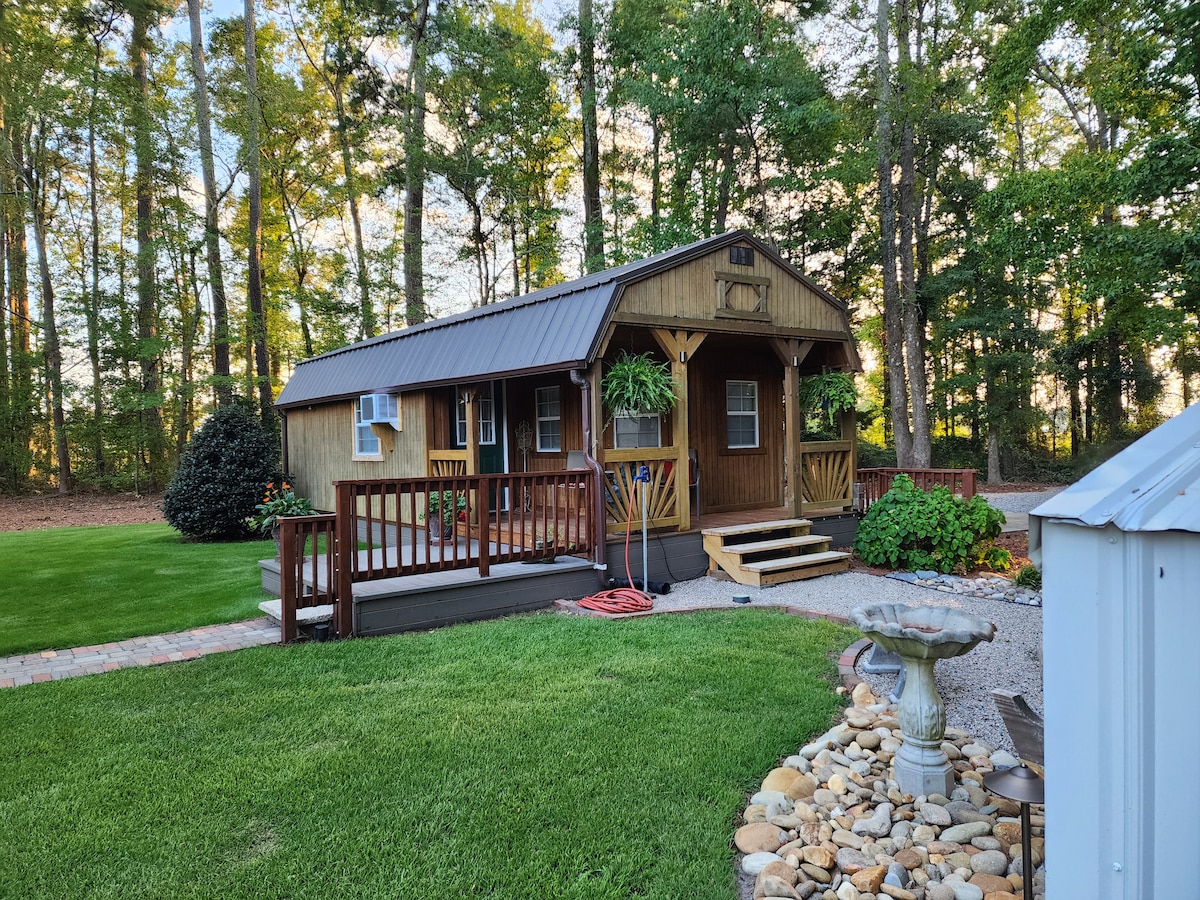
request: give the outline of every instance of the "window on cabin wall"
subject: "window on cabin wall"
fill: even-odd
[[[496,445],[495,407],[492,382],[476,385],[478,392],[476,403],[478,410],[479,445]],[[456,438],[458,445],[465,446],[467,442],[466,417],[466,401],[464,388],[458,388],[457,393]]]
[[[759,447],[758,386],[757,381],[729,380],[725,383],[727,387],[727,448],[732,449],[750,449]]]
[[[560,452],[562,448],[561,429],[561,395],[560,388],[558,385],[536,388],[536,452]]]
[[[363,398],[360,397],[354,404],[355,430],[355,447],[354,456],[359,457],[377,457],[381,455],[380,439],[374,432],[370,423],[364,420]]]
[[[616,449],[661,448],[661,420],[659,415],[637,416],[623,416],[619,415],[614,418],[614,445]]]

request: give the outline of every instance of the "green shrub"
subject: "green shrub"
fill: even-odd
[[[1020,586],[1040,590],[1042,586],[1042,576],[1040,571],[1032,564],[1025,564],[1015,573],[1014,582]]]
[[[257,416],[245,405],[234,404],[218,409],[199,430],[188,446],[163,497],[163,512],[168,523],[191,539],[199,541],[239,540],[251,535],[247,521],[254,515],[266,483],[280,480],[277,451],[269,434]]]
[[[1004,521],[1004,513],[993,508],[979,495],[967,500],[955,497],[947,488],[939,486],[928,492],[917,488],[910,477],[898,474],[889,491],[869,509],[859,526],[854,548],[867,565],[881,565],[912,570],[932,569],[946,574],[958,567],[971,567],[983,564],[996,568],[1007,568],[1007,563],[993,543]]]

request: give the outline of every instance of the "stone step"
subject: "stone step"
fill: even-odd
[[[297,626],[312,625],[332,621],[334,608],[332,604],[315,606],[297,609]],[[264,601],[259,604],[259,609],[269,618],[277,624],[281,623],[282,615],[282,604],[279,598]]]

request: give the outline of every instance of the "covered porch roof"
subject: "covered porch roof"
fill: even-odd
[[[739,230],[707,239],[651,257],[505,301],[365,340],[298,363],[275,405],[282,409],[353,398],[366,393],[397,393],[420,388],[589,367],[600,353],[604,337],[625,286],[668,270],[732,244],[748,244],[783,267],[846,321],[844,305],[799,273],[768,246],[748,232]],[[847,321],[845,333],[839,336],[851,368],[860,368]],[[788,332],[755,322],[751,331],[761,334]],[[716,330],[728,331],[736,327],[725,321]]]

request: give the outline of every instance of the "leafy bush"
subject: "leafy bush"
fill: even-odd
[[[1015,573],[1014,582],[1020,586],[1040,590],[1042,586],[1042,576],[1040,571],[1032,564],[1025,564]]]
[[[895,449],[880,447],[868,441],[860,439],[858,443],[858,467],[863,468],[893,468],[897,466],[897,459]]]
[[[1004,513],[993,508],[979,495],[967,500],[955,497],[947,488],[939,486],[928,492],[917,488],[910,477],[898,474],[889,491],[869,509],[859,526],[854,548],[868,565],[881,565],[912,570],[931,569],[946,573],[963,566],[969,567],[984,564],[994,568],[1007,568],[1007,563],[993,543],[1004,521]]]
[[[255,514],[265,484],[279,480],[277,450],[259,418],[245,405],[233,404],[218,409],[199,430],[188,446],[164,495],[163,512],[168,523],[188,537],[198,541],[239,540],[251,535],[247,521]]]

